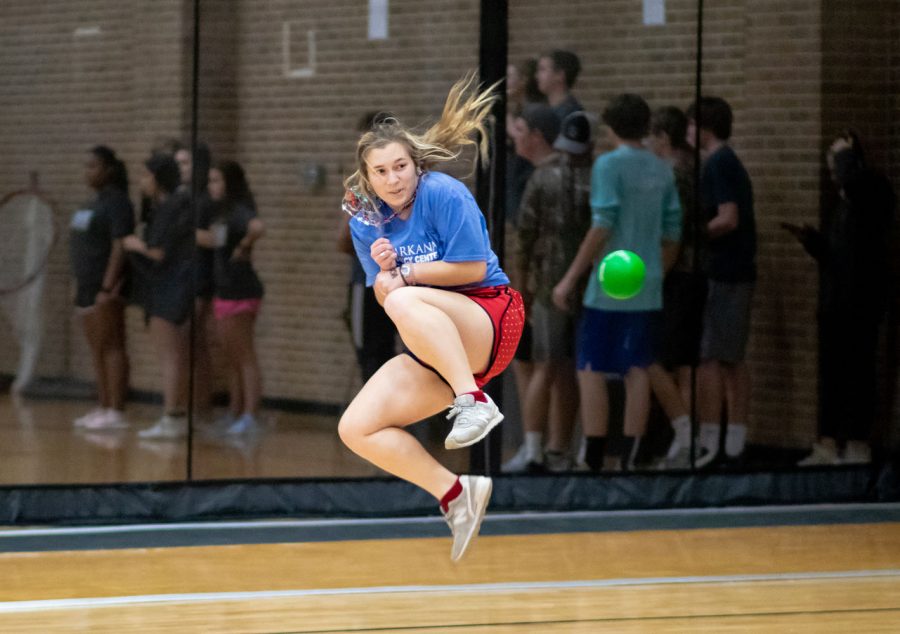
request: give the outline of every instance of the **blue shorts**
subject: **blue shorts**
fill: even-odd
[[[654,362],[654,322],[659,319],[659,311],[607,311],[584,307],[578,328],[577,339],[577,369],[582,370],[624,375],[632,367],[646,368]]]

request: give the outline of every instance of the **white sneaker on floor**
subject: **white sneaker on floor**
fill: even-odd
[[[512,458],[505,462],[501,467],[501,472],[506,473],[523,473],[541,466],[543,462],[543,454],[539,453],[534,456],[526,444],[523,444]]]
[[[239,417],[229,426],[225,432],[226,435],[242,435],[256,432],[259,428],[259,425],[255,417],[252,414],[246,413]]]
[[[544,465],[547,471],[554,473],[564,473],[573,470],[573,461],[569,455],[559,452],[549,451],[544,454]]]
[[[701,425],[698,441],[698,445],[694,463],[696,468],[702,468],[710,464],[718,455],[720,436],[721,431],[719,423],[705,423]]]
[[[143,439],[154,440],[173,440],[183,438],[187,433],[187,419],[183,416],[176,416],[164,415],[151,427],[138,432],[138,436]]]
[[[504,417],[492,400],[489,395],[485,394],[486,402],[476,401],[472,394],[464,394],[456,397],[447,416],[447,420],[453,420],[453,427],[445,441],[445,448],[450,449],[457,449],[472,445],[483,439]]]
[[[843,456],[840,460],[840,464],[868,464],[872,462],[871,448],[866,443],[859,441],[848,441],[844,451]]]
[[[797,465],[801,467],[829,465],[835,465],[840,464],[840,460],[836,452],[833,448],[818,443],[814,443],[810,454],[805,458],[799,461]]]
[[[459,478],[462,490],[458,497],[448,504],[448,511],[442,513],[450,528],[453,538],[451,553],[451,560],[455,562],[460,560],[478,533],[489,502],[492,490],[492,481],[489,477],[463,475]]]
[[[83,423],[81,427],[87,430],[97,431],[122,429],[127,428],[129,424],[121,411],[110,408],[105,410],[100,414]]]
[[[106,411],[103,407],[98,407],[73,420],[73,425],[76,427],[84,427],[94,419],[103,416]]]

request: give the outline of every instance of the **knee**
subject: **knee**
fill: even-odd
[[[386,313],[395,324],[402,322],[409,318],[414,311],[413,307],[417,301],[417,296],[416,289],[409,287],[403,287],[394,290],[384,299],[383,306]]]
[[[359,426],[356,422],[354,417],[349,416],[345,411],[338,424],[338,434],[343,444],[352,450],[358,443],[362,436]]]

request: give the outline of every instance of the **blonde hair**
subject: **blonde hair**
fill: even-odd
[[[382,148],[394,142],[402,144],[409,152],[412,160],[419,169],[426,170],[436,164],[456,160],[467,146],[476,146],[483,163],[488,160],[489,135],[486,125],[492,107],[499,96],[494,92],[500,81],[479,92],[475,73],[471,72],[456,82],[449,91],[440,119],[423,133],[418,134],[402,125],[395,117],[389,117],[376,124],[360,138],[356,149],[357,170],[344,181],[345,188],[354,188],[371,198],[376,197],[368,179],[366,157],[371,150]],[[473,138],[473,132],[478,132],[479,141]]]

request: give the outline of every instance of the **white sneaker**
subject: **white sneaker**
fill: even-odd
[[[129,424],[124,417],[121,411],[110,408],[104,411],[100,414],[88,420],[81,425],[84,429],[96,431],[122,429],[127,428]]]
[[[871,449],[868,444],[860,441],[848,441],[843,456],[840,461],[841,464],[868,464],[872,462]]]
[[[251,414],[245,413],[238,418],[229,426],[225,432],[226,435],[240,435],[252,433],[258,431],[259,425],[255,417]]]
[[[543,454],[541,453],[534,455],[526,444],[523,444],[512,458],[511,458],[501,466],[501,472],[506,473],[523,473],[531,470],[535,470],[542,466],[543,460]]]
[[[840,464],[840,460],[836,452],[833,448],[818,443],[814,443],[810,454],[805,458],[799,461],[797,465],[801,467],[829,465],[835,465]]]
[[[690,468],[690,447],[682,445],[677,439],[673,439],[665,457],[660,463],[663,469],[686,469]]]
[[[103,407],[98,407],[73,420],[73,425],[76,427],[84,427],[94,419],[103,416],[106,411]]]
[[[717,423],[703,423],[700,429],[698,450],[694,462],[696,468],[703,468],[712,462],[718,455],[720,435],[720,425]]]
[[[547,451],[544,456],[544,465],[547,471],[554,473],[564,473],[572,470],[573,466],[573,461],[569,455],[559,452]]]
[[[450,528],[453,538],[451,553],[451,560],[455,562],[459,561],[465,553],[471,542],[478,534],[492,491],[492,481],[489,477],[463,475],[459,478],[462,490],[458,497],[448,504],[448,511],[442,513]]]
[[[187,433],[187,421],[185,416],[176,416],[164,415],[151,427],[138,432],[138,436],[143,439],[160,440],[172,440],[184,437]]]
[[[450,449],[456,449],[466,447],[474,444],[486,437],[491,430],[505,418],[489,396],[485,393],[486,402],[476,401],[472,394],[464,394],[456,397],[447,416],[448,421],[454,419],[452,428],[445,441],[445,448]]]

